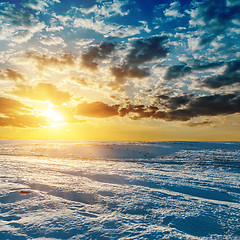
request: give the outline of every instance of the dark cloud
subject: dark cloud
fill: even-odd
[[[170,97],[166,95],[160,95],[156,96],[156,98],[159,104],[164,107],[169,109],[174,110],[184,105],[185,105],[190,102],[193,96],[194,95],[189,94],[185,94],[185,95],[173,97]]]
[[[198,71],[203,71],[211,69],[215,69],[220,67],[224,65],[226,63],[222,62],[217,62],[201,64],[197,62],[196,62],[191,66],[189,66],[185,64],[179,65],[175,65],[168,67],[164,76],[164,79],[167,80],[171,80],[183,77],[193,72]]]
[[[192,70],[198,71],[202,71],[210,69],[215,69],[220,67],[224,65],[225,63],[221,61],[219,62],[207,63],[203,64],[195,63],[192,68]]]
[[[85,0],[81,1],[81,6],[84,8],[89,8],[97,4],[97,1],[95,0]]]
[[[82,55],[82,65],[93,70],[96,69],[97,69],[98,65],[97,61],[99,60],[106,59],[113,51],[115,47],[115,44],[111,43],[107,43],[105,42],[101,44],[100,45],[99,47],[95,46],[88,49],[88,51],[83,54]]]
[[[219,88],[223,86],[226,86],[231,85],[236,83],[240,83],[240,60],[236,60],[228,63],[226,63],[226,68],[223,74],[218,75],[205,78],[202,84],[202,86],[204,86],[213,89]]]
[[[240,112],[240,95],[236,93],[234,94],[228,94],[222,95],[216,94],[216,95],[193,98],[182,108],[167,112],[166,120],[175,120],[186,121],[194,117],[203,116],[209,116],[224,115],[236,113]]]
[[[110,106],[102,102],[95,102],[89,103],[85,102],[80,104],[77,106],[77,114],[83,116],[91,117],[96,118],[103,118],[110,117],[118,115],[118,105],[116,105]]]
[[[206,116],[210,116],[227,115],[236,113],[240,113],[240,95],[236,93],[234,94],[216,95],[200,97],[195,97],[192,95],[186,95],[175,97],[171,97],[164,95],[157,96],[159,101],[158,105],[151,106],[143,105],[135,105],[130,103],[126,103],[121,105],[108,105],[102,102],[97,102],[89,103],[85,102],[78,105],[77,108],[77,114],[83,116],[99,118],[104,118],[114,116],[118,116],[123,117],[127,116],[133,120],[137,120],[145,118],[158,119],[169,121],[188,121],[195,117]],[[206,120],[203,124],[192,124],[192,126],[201,125],[207,124]],[[165,102],[161,102],[162,99]]]
[[[62,91],[57,88],[56,86],[49,83],[38,83],[38,84],[34,86],[24,85],[17,85],[11,92],[11,93],[21,97],[28,98],[32,100],[36,100],[45,101],[49,100],[52,104],[59,105],[65,102],[68,102],[71,98],[71,96],[69,92]]]
[[[166,102],[164,104],[170,106],[170,111],[157,111],[151,116],[152,118],[161,119],[168,121],[187,121],[194,117],[205,116],[210,116],[225,115],[232,114],[240,112],[240,95],[236,93],[234,94],[230,94],[222,95],[216,94],[216,95],[200,97],[194,97],[193,95],[189,95],[176,97],[169,97],[168,99],[165,97]],[[161,101],[159,105],[161,107]]]
[[[187,95],[175,97],[170,97],[163,95],[158,97],[158,99],[162,100],[163,98],[164,102],[159,101],[158,107],[154,106],[150,106],[138,105],[140,106],[129,105],[125,107],[119,109],[119,116],[125,116],[131,113],[137,114],[131,118],[135,120],[143,118],[161,119],[167,121],[187,121],[195,117],[204,116],[210,116],[225,115],[232,114],[240,112],[240,95],[236,93],[236,94],[216,95],[200,97],[195,97],[192,95]],[[167,106],[169,110],[163,110],[162,106]]]
[[[132,78],[138,78],[140,79],[145,77],[150,76],[149,70],[147,68],[143,68],[141,69],[136,66],[122,65],[123,66],[119,66],[113,67],[110,69],[113,76],[117,78],[118,79],[122,79],[127,77]]]
[[[166,36],[159,37],[155,36],[150,38],[144,39],[138,39],[132,43],[132,48],[129,53],[124,60],[124,64],[119,66],[115,66],[110,68],[112,76],[116,79],[107,85],[114,90],[122,91],[123,90],[120,86],[124,84],[126,78],[134,78],[141,79],[150,76],[150,72],[148,68],[141,66],[142,64],[150,62],[154,60],[166,57],[166,56],[169,51],[163,44],[167,38]]]
[[[111,67],[110,70],[113,77],[114,75],[114,79],[113,81],[108,83],[107,86],[113,89],[113,90],[117,90],[118,92],[122,92],[125,90],[120,86],[126,83],[126,78],[134,78],[141,79],[150,76],[150,72],[148,68],[139,68],[139,67],[134,65],[130,65],[124,64],[125,65]]]
[[[145,68],[143,68],[141,69],[136,66],[127,65],[123,65],[121,66],[117,66],[110,68],[112,76],[116,77],[115,78],[115,80],[107,84],[107,86],[108,86],[115,90],[121,90],[121,88],[120,86],[124,84],[127,77],[128,78],[136,78],[141,79],[151,75],[150,74],[149,69]]]
[[[7,69],[3,70],[0,70],[0,80],[9,80],[18,81],[16,80],[26,81],[26,80],[22,73],[19,72],[15,70],[11,69]]]
[[[46,124],[46,120],[44,117],[38,116],[33,115],[32,110],[34,110],[30,107],[16,100],[8,98],[2,97],[0,97],[0,114],[4,116],[0,116],[0,126],[4,126],[25,127],[38,127]]]
[[[202,36],[198,44],[200,45],[198,46],[202,46],[201,47],[211,42],[215,39],[216,36],[212,34],[213,35],[207,36]]]
[[[158,112],[160,112],[158,107],[153,106],[137,105],[127,104],[125,107],[119,108],[119,116],[123,117],[129,114],[133,113],[135,114],[134,116],[130,116],[130,118],[134,120],[138,120],[144,118],[154,118]]]
[[[210,42],[225,31],[225,30],[229,28],[232,23],[232,20],[238,20],[240,17],[240,3],[236,4],[228,4],[232,2],[230,1],[211,0],[213,1],[204,0],[206,1],[195,2],[196,10],[195,9],[194,19],[193,19],[196,24],[200,26],[200,28],[207,32],[206,33],[206,34],[201,37],[200,46],[202,46]]]
[[[198,72],[210,70],[219,68],[225,65],[226,67],[225,71],[222,74],[205,78],[200,84],[202,86],[213,89],[219,88],[223,86],[226,86],[234,84],[240,82],[240,60],[235,60],[230,62],[226,62],[226,63],[221,61],[219,62],[209,63],[203,64],[195,63],[191,66],[183,65],[175,65],[168,67],[164,76],[165,81],[166,80],[174,80],[185,76],[191,73],[198,71]]]
[[[166,57],[168,52],[169,52],[168,48],[163,45],[163,44],[167,38],[166,36],[159,37],[155,36],[156,37],[152,37],[145,39],[139,39],[134,42],[133,43],[133,48],[127,56],[126,60],[128,64],[142,64],[154,60]]]
[[[168,68],[164,77],[164,79],[169,80],[175,79],[181,77],[185,76],[187,74],[191,73],[192,70],[191,67],[189,67],[185,65],[175,65],[173,66],[172,66]]]

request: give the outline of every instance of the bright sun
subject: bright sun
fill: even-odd
[[[50,108],[48,109],[42,113],[42,115],[48,118],[50,123],[58,123],[63,121],[63,117],[52,108]]]

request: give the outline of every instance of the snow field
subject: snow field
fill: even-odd
[[[0,180],[1,193],[0,198],[1,213],[0,218],[0,239],[49,239],[195,239],[240,239],[240,163],[239,159],[240,153],[238,143],[211,143],[165,142],[153,143],[141,142],[99,142],[69,143],[63,142],[39,143],[33,142],[29,143],[5,141],[1,143],[0,168],[1,175]]]

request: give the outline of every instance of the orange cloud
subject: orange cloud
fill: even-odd
[[[49,83],[40,83],[34,86],[24,85],[20,85],[16,86],[16,88],[11,91],[11,93],[21,97],[30,98],[28,99],[44,101],[48,100],[52,103],[56,105],[59,105],[65,102],[68,102],[71,98],[70,92],[66,92],[59,90],[56,86]]]
[[[3,80],[11,80],[15,81],[19,80],[26,81],[26,80],[22,73],[19,73],[18,71],[10,69],[6,69],[4,70],[0,70],[0,79]]]
[[[8,98],[2,97],[0,97],[0,113],[4,114],[5,115],[11,115],[15,114],[22,113],[30,112],[32,109],[31,107],[27,106],[16,100]]]
[[[118,105],[116,105],[110,106],[102,102],[95,102],[89,103],[85,102],[80,104],[77,106],[77,114],[84,116],[98,118],[102,118],[111,117],[117,115],[118,115]]]
[[[13,99],[2,97],[0,97],[0,114],[3,114],[0,118],[0,126],[4,126],[25,127],[38,127],[46,124],[46,119],[43,117],[37,116],[33,114],[32,113],[33,109],[29,106],[25,105],[18,101]]]
[[[0,117],[0,126],[5,126],[22,127],[39,127],[45,125],[46,125],[46,119],[43,117],[32,115],[22,114],[24,115],[19,114],[12,117]]]

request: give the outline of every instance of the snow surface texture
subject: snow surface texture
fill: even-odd
[[[1,187],[0,198],[1,213],[0,218],[0,240],[15,239],[19,240],[32,239],[72,239],[166,239],[240,239],[240,144],[236,142],[228,143],[188,142],[98,142],[86,141],[82,142],[70,141],[0,141],[1,146],[0,153],[0,183]]]

